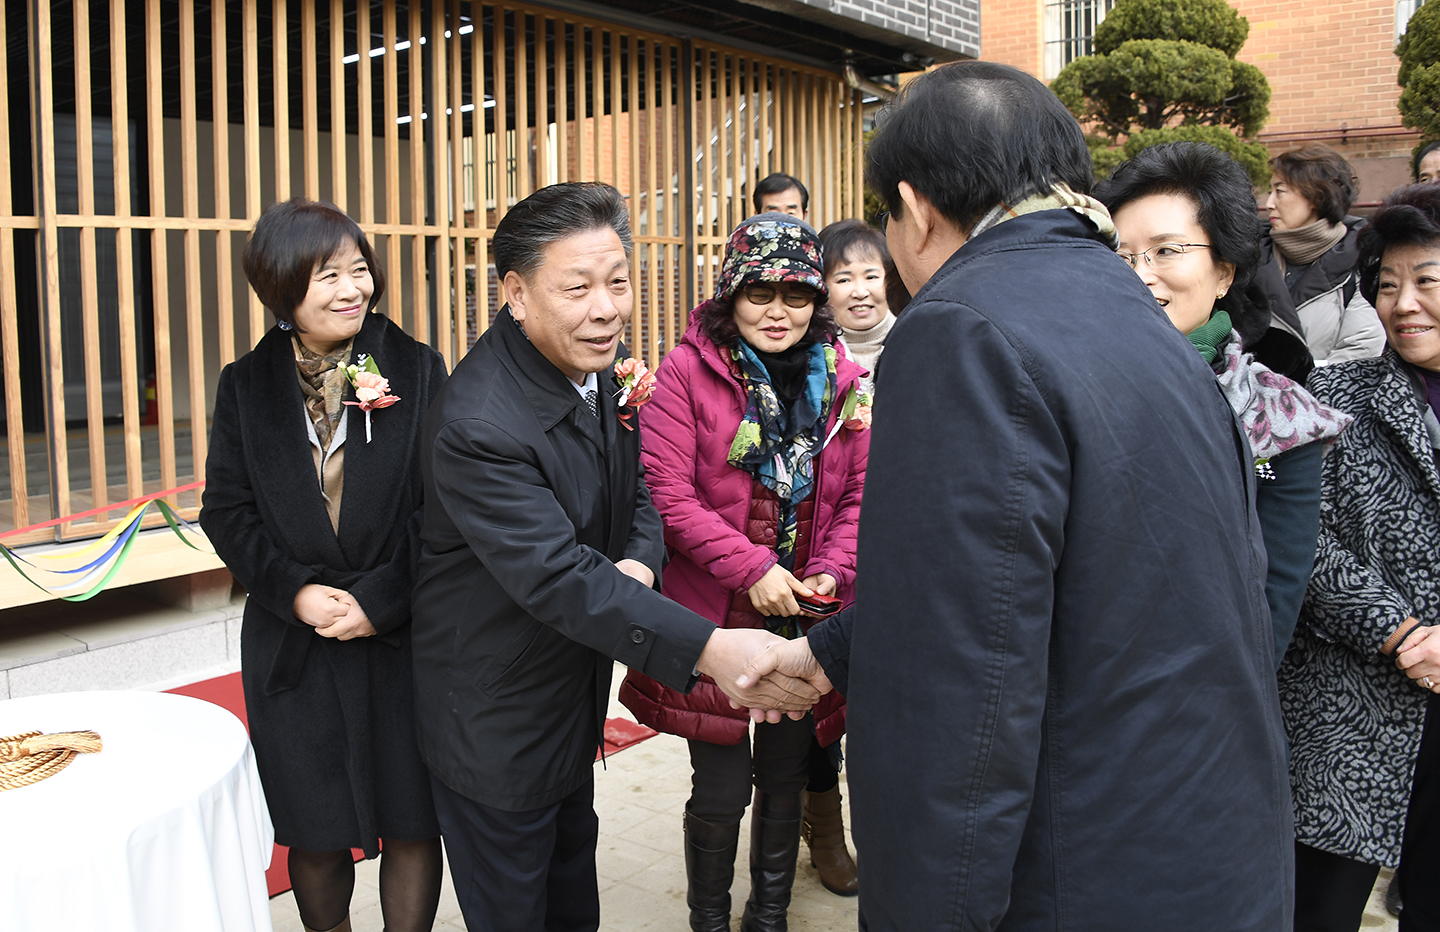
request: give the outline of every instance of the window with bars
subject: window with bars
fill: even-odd
[[[1424,2],[1424,0],[1396,0],[1395,9],[1395,41],[1398,43],[1405,33],[1410,18]]]
[[[1095,29],[1113,7],[1117,0],[1051,0],[1046,3],[1045,41],[1045,64],[1047,80],[1056,77],[1065,66],[1077,58],[1092,54]]]

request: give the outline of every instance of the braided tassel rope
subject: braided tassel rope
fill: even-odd
[[[78,753],[94,753],[103,750],[100,735],[92,731],[56,733],[45,735],[37,730],[9,736],[0,737],[0,792],[40,782],[66,768]]]

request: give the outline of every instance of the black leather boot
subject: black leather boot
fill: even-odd
[[[741,932],[787,932],[787,915],[795,874],[800,837],[801,795],[772,796],[756,790],[752,810],[750,857],[751,891],[741,922]]]
[[[739,824],[717,825],[706,822],[687,812],[684,816],[685,858],[687,877],[687,902],[690,912],[690,926],[693,932],[729,932],[731,901],[730,893],[738,844]]]

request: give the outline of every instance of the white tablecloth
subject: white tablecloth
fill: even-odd
[[[101,753],[79,755],[65,770],[37,784],[0,792],[0,928],[18,932],[72,930],[116,932],[240,932],[272,930],[264,873],[272,854],[273,832],[246,731],[238,719],[219,705],[166,693],[94,691],[0,701],[0,736],[38,729],[44,732],[94,730],[105,744]]]

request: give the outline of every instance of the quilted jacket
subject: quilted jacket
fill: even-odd
[[[707,338],[694,319],[680,344],[665,357],[657,372],[658,385],[650,402],[640,410],[643,463],[652,500],[662,516],[669,560],[662,577],[662,593],[723,627],[761,627],[762,616],[743,611],[739,600],[748,601],[748,590],[779,560],[774,548],[751,538],[763,535],[764,520],[751,527],[751,518],[764,516],[763,503],[754,503],[755,483],[750,474],[728,464],[727,455],[746,408],[745,391],[727,356]],[[840,427],[819,456],[808,555],[797,551],[796,578],[825,573],[837,579],[837,596],[848,603],[854,600],[856,536],[869,444],[869,431]],[[707,676],[686,696],[632,670],[627,676],[619,697],[642,723],[672,734],[728,745],[738,743],[749,727],[748,713],[731,708],[728,700]],[[822,745],[836,741],[844,732],[843,698],[832,692],[815,707],[818,737]],[[837,399],[844,399],[864,370],[837,350]],[[835,427],[838,404],[832,406],[826,434]]]

